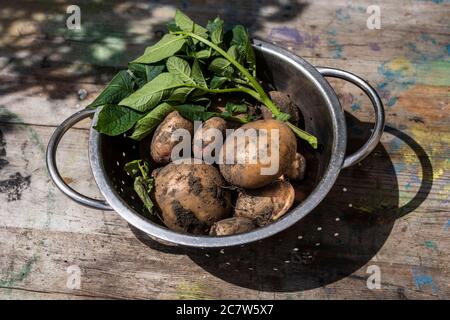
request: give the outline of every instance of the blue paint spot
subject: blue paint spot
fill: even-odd
[[[412,188],[410,187],[412,187],[410,182],[409,182],[405,185],[405,189],[408,190]]]
[[[336,16],[338,20],[342,21],[346,21],[350,19],[350,15],[341,8],[336,10]]]
[[[421,37],[420,35],[421,40],[428,42],[430,42],[434,45],[437,45],[438,43],[436,39],[432,38],[429,34],[423,33],[421,33]]]
[[[395,105],[397,103],[398,97],[391,97],[387,102],[387,106],[391,107]]]
[[[297,29],[288,27],[281,27],[277,28],[273,28],[270,32],[268,37],[274,40],[279,40],[293,42],[296,44],[301,44],[305,41]]]
[[[445,232],[446,231],[450,229],[450,219],[449,219],[446,224],[444,228]]]
[[[416,287],[418,290],[422,290],[423,288],[427,286],[431,286],[433,293],[437,293],[438,290],[435,284],[434,284],[432,276],[417,272],[417,269],[415,272],[413,269],[413,276]]]
[[[336,30],[334,29],[330,29],[332,30],[328,30],[327,32],[329,35],[336,36],[337,34]]]
[[[369,48],[373,51],[379,51],[381,50],[380,46],[376,43],[369,43]]]
[[[359,102],[355,102],[357,103],[353,103],[351,106],[352,111],[356,111],[361,109],[361,103]]]
[[[333,51],[333,57],[336,58],[342,58],[342,53],[343,49],[342,45],[338,44],[336,40],[332,39],[333,40],[329,40],[328,43],[330,46],[334,47]]]
[[[448,44],[447,47],[447,55],[450,55],[450,44]]]

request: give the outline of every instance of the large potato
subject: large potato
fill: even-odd
[[[297,146],[297,142],[294,134],[288,126],[282,122],[277,120],[269,119],[255,121],[244,125],[240,128],[245,132],[249,129],[255,129],[257,134],[257,139],[236,139],[238,131],[228,136],[221,150],[219,157],[222,163],[219,165],[220,171],[224,178],[232,185],[240,187],[253,189],[262,187],[274,181],[282,175],[287,172],[295,157]],[[229,163],[226,158],[226,153],[234,150],[235,157],[233,163]],[[262,158],[258,153],[255,158],[255,149],[259,154],[261,147],[266,148],[267,156]],[[273,140],[278,146],[278,151],[276,147],[274,152],[278,152],[278,160],[275,154],[271,154]],[[279,131],[279,139],[272,139],[272,133],[274,129]],[[271,167],[277,169],[270,172],[266,171]],[[262,139],[265,131],[267,134],[267,139]]]
[[[201,129],[203,130],[197,130],[194,134],[193,147],[194,157],[202,159],[204,153],[205,154],[215,156],[214,151],[215,146],[219,143],[219,148],[224,139],[227,127],[227,122],[223,118],[217,117],[212,117],[203,123]],[[215,132],[209,129],[215,129],[219,131],[222,137],[222,139],[218,142],[214,139],[216,139]]]
[[[177,143],[179,143],[178,139],[173,139],[172,134],[178,129],[186,129],[190,133],[191,137],[193,133],[193,123],[190,121],[184,118],[176,111],[174,111],[167,116],[158,126],[153,136],[150,147],[152,157],[155,162],[160,163],[166,163],[170,162],[171,158],[171,154],[172,150]],[[186,156],[191,156],[189,155],[183,155]]]
[[[222,188],[227,184],[214,166],[206,164],[178,164],[170,163],[161,169],[155,172],[155,198],[158,205],[162,212],[163,221],[167,227],[177,231],[198,234],[203,234],[207,233],[211,225],[215,222],[225,218],[229,215],[231,208],[231,195],[229,190]]]

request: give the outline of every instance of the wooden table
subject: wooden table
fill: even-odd
[[[450,28],[450,4],[448,0],[376,1],[381,10],[381,30],[368,30],[366,9],[373,1],[257,1],[118,1],[114,4],[80,0],[82,31],[66,29],[66,8],[70,3],[24,0],[2,1],[0,7],[0,291],[2,298],[76,299],[81,298],[160,298],[353,299],[450,299],[450,152],[449,102],[450,70],[449,50]],[[115,213],[91,210],[75,204],[58,191],[48,177],[44,159],[46,144],[55,127],[67,117],[91,102],[116,71],[161,36],[176,7],[183,9],[197,21],[204,23],[218,13],[230,24],[244,23],[255,37],[276,43],[297,53],[315,65],[337,67],[356,73],[371,82],[382,96],[387,114],[387,127],[381,143],[370,157],[358,165],[343,171],[333,190],[320,207],[290,230],[276,237],[248,247],[221,251],[193,250],[162,246],[134,230]],[[89,168],[87,150],[89,120],[81,123],[64,138],[57,157],[65,180],[76,189],[93,196],[99,196]],[[373,115],[367,98],[351,85],[331,80],[347,113],[352,150],[361,145],[370,131]],[[381,282],[378,288],[375,281],[379,274]]]

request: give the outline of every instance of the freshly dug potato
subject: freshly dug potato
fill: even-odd
[[[221,150],[219,157],[221,164],[219,165],[220,171],[224,178],[232,185],[244,188],[254,189],[267,185],[274,181],[286,172],[294,160],[297,147],[297,142],[294,134],[288,126],[280,121],[271,119],[269,120],[259,120],[243,125],[240,129],[244,130],[244,132],[248,129],[255,129],[257,133],[257,139],[236,139],[238,131],[228,136]],[[279,139],[274,142],[278,144],[278,160],[275,154],[272,156],[272,129],[278,129],[279,135]],[[266,129],[267,137],[267,143],[265,146],[267,153],[267,157],[261,157],[260,153],[264,132],[262,129]],[[233,163],[229,163],[226,156],[227,150],[232,151],[234,147],[234,159]],[[267,171],[270,168],[278,169],[271,173]],[[253,155],[256,149],[258,153],[257,156]]]
[[[179,141],[172,139],[172,134],[178,129],[185,129],[189,131],[192,137],[193,131],[193,123],[190,121],[184,118],[176,111],[174,111],[167,116],[157,127],[153,136],[150,147],[152,157],[155,162],[160,163],[166,163],[170,162],[171,153],[173,148]],[[189,154],[184,156],[190,156]]]
[[[283,112],[291,115],[290,122],[297,125],[299,120],[299,111],[298,107],[294,104],[288,95],[282,92],[278,91],[269,91],[269,95],[271,99],[279,108]],[[271,111],[265,106],[261,106],[261,111],[264,119],[272,119],[273,115]]]
[[[291,207],[294,202],[295,195],[295,191],[292,185],[288,181],[280,180],[262,188],[254,190],[249,190],[240,194],[237,200],[235,210],[235,217],[244,217],[253,220],[256,225],[263,226],[273,221],[278,219],[286,213]]]
[[[203,234],[207,233],[211,225],[215,222],[224,219],[229,215],[231,208],[231,195],[229,190],[222,188],[226,183],[218,171],[214,166],[206,164],[194,164],[192,159],[192,164],[180,164],[170,163],[158,171],[154,172],[155,178],[155,199],[162,213],[163,221],[168,228],[181,232],[199,234]]]
[[[252,230],[256,227],[252,220],[242,217],[234,217],[228,218],[214,223],[210,230],[209,234],[212,236],[223,236],[237,234],[247,232]]]
[[[224,139],[227,126],[227,122],[223,118],[217,117],[212,117],[203,123],[202,128],[202,138],[200,135],[200,130],[197,130],[194,134],[194,141],[193,145],[194,157],[200,158],[204,152],[208,154],[211,154],[210,148],[214,147],[215,143],[215,138],[214,134],[212,134],[210,129],[216,129],[220,131],[222,135],[222,139]]]
[[[289,179],[294,180],[303,180],[304,178],[306,167],[306,159],[300,153],[296,153],[295,158],[290,167],[286,173],[286,175]]]

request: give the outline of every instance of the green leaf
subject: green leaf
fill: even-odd
[[[186,32],[191,32],[204,38],[208,38],[208,30],[203,27],[199,25],[194,23],[189,17],[179,10],[177,10],[175,16],[175,22],[178,27],[182,30]]]
[[[229,80],[227,77],[213,76],[213,77],[210,82],[210,88],[213,89],[217,89],[221,87],[225,82]]]
[[[209,112],[204,106],[191,104],[184,104],[182,105],[174,106],[175,109],[185,118],[192,121],[205,121],[212,117],[216,116],[218,114],[215,112]]]
[[[141,159],[137,160],[134,160],[129,162],[124,165],[124,170],[134,178],[141,176],[145,179],[148,179],[150,176],[150,171],[149,166],[147,162]]]
[[[194,84],[195,84],[194,80],[191,77],[191,69],[187,61],[175,56],[173,56],[168,58],[166,62],[166,66],[169,72],[180,77],[185,83]]]
[[[161,40],[152,46],[147,48],[144,54],[132,62],[138,63],[149,64],[157,62],[172,56],[176,53],[182,48],[186,41],[185,37],[181,35],[165,34]]]
[[[195,83],[200,86],[205,88],[209,88],[208,87],[199,63],[197,59],[195,59],[193,63],[192,69],[191,76]]]
[[[250,41],[247,31],[245,27],[241,25],[237,25],[232,29],[233,37],[230,43],[230,46],[236,46],[239,51],[244,58],[245,56],[245,60],[248,64],[250,69],[256,70],[256,60],[254,52],[252,47]]]
[[[136,78],[135,80],[138,84],[140,88],[141,87],[152,80],[158,75],[164,71],[165,67],[165,65],[160,63],[152,64],[151,65],[136,63],[130,63],[128,67],[129,70],[133,73]]]
[[[178,76],[168,72],[164,72],[159,75],[151,81],[135,92],[126,98],[120,101],[119,105],[127,106],[138,111],[145,112],[157,106],[161,101],[170,96],[171,93],[175,88],[183,86],[184,82]]]
[[[139,197],[143,203],[145,208],[147,209],[149,213],[154,214],[155,214],[154,209],[154,204],[149,194],[152,190],[154,186],[154,180],[150,178],[150,179],[145,180],[143,177],[139,176],[135,178],[134,183],[134,189],[136,193]]]
[[[154,210],[154,204],[150,196],[151,193],[154,187],[154,179],[150,175],[150,169],[148,163],[145,161],[140,159],[129,162],[125,164],[124,169],[128,174],[134,178],[133,187],[136,193],[143,203],[144,207],[148,210],[149,213],[153,214],[157,213]]]
[[[302,130],[289,122],[285,122],[297,136],[302,139],[306,141],[315,149],[319,148],[318,147],[318,141],[316,137],[307,132],[303,130]]]
[[[165,99],[166,103],[167,102],[173,103],[174,102],[178,104],[180,103],[184,103],[190,94],[195,90],[197,90],[195,88],[187,87],[180,87],[174,89],[168,98]],[[204,95],[204,91],[202,94]]]
[[[276,117],[277,120],[282,121],[284,122],[289,120],[291,117],[291,115],[287,113],[280,112]]]
[[[137,140],[141,140],[149,134],[163,121],[166,116],[174,110],[172,106],[167,103],[162,103],[156,107],[137,122],[135,126],[134,130],[131,136],[132,139]]]
[[[140,117],[142,117],[142,114],[133,110],[128,108],[115,105],[111,105],[107,104],[101,109],[99,113],[97,122],[94,128],[98,131],[107,135],[112,136],[116,136],[125,132],[132,128],[133,126]]]
[[[231,56],[234,59],[239,62],[241,62],[241,56],[239,51],[236,45],[232,45],[227,51],[227,54]]]
[[[220,57],[213,59],[208,69],[217,75],[221,76],[230,77],[231,77],[234,71],[233,67],[231,66],[231,62],[224,58]]]
[[[170,32],[175,32],[182,31],[177,25],[174,20],[167,22],[167,28],[169,31]]]
[[[129,95],[133,92],[135,83],[131,74],[124,70],[122,70],[117,74],[100,94],[88,107],[92,108],[108,104],[116,104]]]
[[[223,31],[224,21],[222,20],[218,17],[217,17],[212,21],[208,21],[207,28],[210,34],[211,40],[213,43],[218,45],[222,43],[223,39]]]
[[[248,109],[248,106],[245,104],[244,103],[240,104],[236,104],[232,102],[227,102],[225,107],[226,108],[224,109],[233,114],[234,113],[246,113]]]
[[[211,50],[209,49],[205,49],[195,52],[194,51],[192,55],[197,59],[209,59],[211,56]]]

